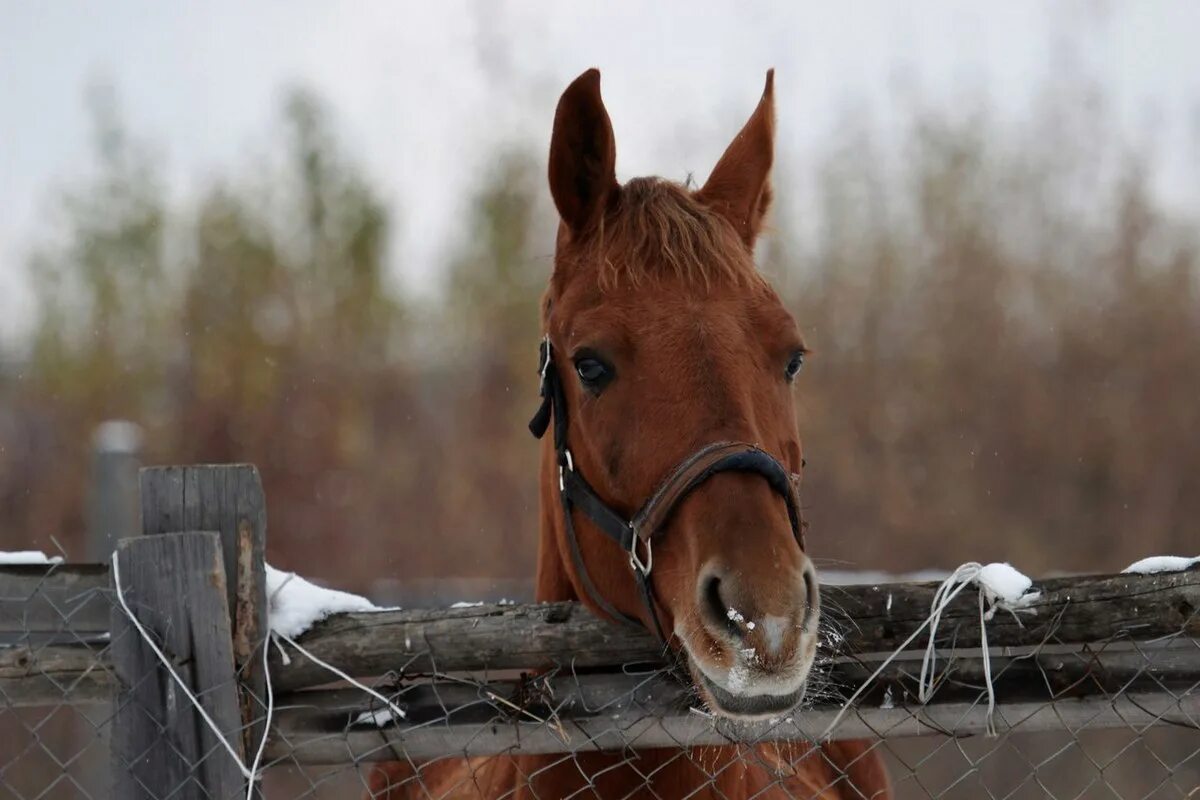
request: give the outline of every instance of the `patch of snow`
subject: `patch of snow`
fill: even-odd
[[[353,725],[372,725],[375,727],[381,728],[396,722],[396,716],[390,708],[384,708],[376,710],[360,713],[352,722]],[[401,713],[401,718],[404,718],[405,714]]]
[[[452,604],[450,607],[456,609],[462,608],[479,607],[485,604],[481,601],[472,602],[470,601],[459,601]]]
[[[1016,606],[1028,601],[1026,594],[1032,586],[1032,580],[1007,563],[990,563],[979,569],[976,581],[985,594],[985,597],[989,603],[999,602],[1009,606]]]
[[[6,566],[11,565],[56,565],[63,562],[63,558],[59,556],[47,556],[43,551],[0,551],[0,565]]]
[[[890,615],[891,610],[893,601],[893,595],[890,591],[887,596],[886,607],[886,613]]]
[[[745,665],[739,662],[734,664],[729,671],[727,690],[736,694],[742,692],[747,686],[749,682],[749,673]]]
[[[293,573],[283,571],[266,565],[269,625],[272,631],[291,638],[299,637],[314,624],[335,613],[388,610],[377,606],[365,598],[349,593],[320,587]]]
[[[727,609],[727,619],[735,623],[744,623],[748,630],[755,630],[756,624],[753,620],[747,621],[742,613],[735,608],[731,607]]]
[[[1175,556],[1155,556],[1141,559],[1122,570],[1123,574],[1155,574],[1167,572],[1175,572],[1187,570],[1200,564],[1200,556],[1190,558]]]

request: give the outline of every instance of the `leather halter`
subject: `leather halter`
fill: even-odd
[[[561,378],[558,374],[547,335],[540,346],[539,368],[541,405],[528,426],[536,438],[542,438],[553,419],[555,448],[559,474],[559,493],[572,560],[585,590],[595,604],[614,619],[640,627],[638,620],[621,612],[602,596],[593,583],[583,561],[573,520],[573,511],[577,508],[599,529],[626,552],[644,604],[654,624],[655,633],[664,644],[667,640],[661,625],[650,579],[653,562],[652,539],[666,524],[674,510],[685,497],[715,474],[728,471],[754,473],[766,479],[771,489],[785,500],[792,532],[800,548],[804,550],[804,526],[798,502],[798,476],[789,472],[776,458],[754,445],[734,442],[715,442],[702,447],[680,462],[667,476],[630,521],[604,502],[578,471],[567,442],[568,424],[567,406]]]

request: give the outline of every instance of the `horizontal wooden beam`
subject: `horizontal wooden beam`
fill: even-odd
[[[338,615],[316,625],[300,640],[316,657],[362,676],[381,675],[392,671],[412,673],[525,669],[567,664],[579,668],[643,662],[663,663],[661,647],[647,632],[603,622],[576,603],[488,605],[455,609],[389,611]],[[991,647],[1025,647],[1048,643],[1088,643],[1123,637],[1144,640],[1176,634],[1200,637],[1200,571],[1151,575],[1089,576],[1043,580],[1034,587],[1041,595],[1018,616],[1000,612],[988,623],[987,638]],[[838,653],[893,652],[926,621],[938,583],[901,583],[826,588],[825,623],[841,637]],[[938,632],[940,646],[951,643],[962,649],[980,646],[978,600],[967,590],[945,611]],[[272,670],[281,689],[299,689],[329,682],[328,671],[298,654],[286,668],[275,653]],[[922,634],[912,645],[923,649],[928,639]]]
[[[299,640],[312,654],[362,679],[394,672],[410,675],[461,672],[486,673],[564,666],[579,670],[638,663],[663,664],[660,646],[646,633],[601,621],[577,604],[559,603],[340,614],[318,624]],[[1156,575],[1062,578],[1039,582],[1040,598],[1018,619],[1001,611],[988,624],[988,641],[993,648],[1035,648],[1058,643],[1070,645],[1122,639],[1145,641],[1176,634],[1200,639],[1200,571]],[[837,655],[851,661],[878,662],[880,654],[890,653],[923,622],[937,584],[882,584],[827,588],[826,621],[844,633]],[[107,692],[103,632],[84,626],[92,647],[20,641],[0,649],[0,689],[15,702],[30,704],[62,697],[62,687],[78,680],[82,698]],[[107,582],[107,567],[17,568],[0,569],[0,588],[26,595],[32,585],[48,596],[67,598],[91,597],[99,574]],[[972,648],[979,644],[978,606],[974,598],[960,597],[941,619],[938,647]],[[329,672],[294,651],[285,666],[274,652],[271,671],[277,691],[293,691],[331,682]],[[925,640],[920,636],[912,648],[924,648]],[[84,637],[72,627],[76,639]]]
[[[267,752],[268,759],[282,763],[329,764],[503,754],[529,754],[641,748],[716,745],[762,741],[809,741],[823,735],[840,712],[836,703],[798,710],[779,719],[740,724],[699,711],[689,689],[661,674],[561,676],[531,683],[502,682],[484,685],[446,684],[413,686],[394,700],[404,706],[409,718],[396,724],[354,723],[364,712],[363,694],[344,690],[312,690],[281,699]],[[1119,694],[1000,701],[992,718],[997,731],[1035,732],[1145,726],[1165,721],[1194,726],[1200,719],[1200,695],[1181,693],[1177,696],[1160,688]],[[981,693],[970,699],[917,705],[898,698],[891,702],[860,705],[844,715],[830,735],[831,739],[888,738],[951,734],[961,737],[981,734],[987,731],[987,705]]]
[[[1200,646],[1190,638],[1155,643],[1117,642],[1102,646],[1049,645],[1006,653],[992,652],[989,667],[997,695],[1006,701],[1037,697],[1073,697],[1194,685],[1200,678]],[[114,684],[106,650],[86,647],[53,645],[49,646],[0,648],[0,696],[9,707],[36,706],[57,703],[68,697],[76,705],[108,702]],[[915,694],[916,678],[920,670],[921,651],[908,651],[875,674],[889,654],[873,653],[835,658],[816,667],[809,685],[826,697],[847,697],[874,675],[860,702],[877,705],[889,692],[898,697]],[[939,651],[937,696],[940,701],[975,696],[985,680],[983,660],[978,650],[970,651]],[[422,698],[423,686],[430,686],[441,713],[453,702],[465,702],[461,686],[477,693],[481,686],[494,684],[503,695],[515,669],[468,677],[418,677],[400,682],[405,688],[405,703]],[[346,708],[363,708],[368,699],[357,689],[341,696],[309,690],[286,694],[295,703],[314,702],[314,698],[340,697]],[[613,664],[609,670],[622,675],[621,665]]]
[[[1035,581],[1032,591],[1039,594],[1016,615],[999,610],[986,626],[990,646],[1023,646],[1045,641],[1076,643],[1101,641],[1120,635],[1143,641],[1177,633],[1200,637],[1200,569],[1183,572],[1142,575],[1123,574],[1062,577]],[[825,619],[845,625],[845,650],[852,652],[896,649],[927,619],[939,582],[823,587]],[[939,643],[953,641],[960,647],[977,647],[981,643],[977,594],[966,589],[940,618]],[[921,636],[914,645],[924,647],[927,640]]]
[[[28,636],[71,638],[86,641],[108,632],[111,601],[108,564],[61,564],[49,566],[34,565],[0,566],[0,644],[6,639]]]
[[[395,655],[392,639],[410,642],[401,652],[412,657],[420,652],[423,642],[441,642],[443,632],[457,637],[465,626],[481,632],[471,643],[489,642],[493,631],[528,626],[533,629],[518,642],[521,650],[493,646],[473,658],[453,647],[439,647],[440,659],[479,666],[544,654],[553,659],[571,650],[559,638],[578,629],[582,639],[581,657],[590,660],[597,649],[605,662],[616,647],[638,657],[657,658],[657,649],[645,634],[605,624],[575,604],[482,605],[453,609],[420,609],[337,615],[315,626],[302,640],[316,654],[363,650],[354,640],[360,636],[387,638],[386,651]],[[1200,636],[1200,570],[1152,575],[1108,575],[1061,577],[1038,581],[1033,588],[1042,596],[1017,617],[1001,612],[988,624],[988,641],[997,646],[1021,645],[1050,635],[1062,642],[1098,641],[1116,630],[1142,640],[1177,632]],[[48,634],[69,632],[85,640],[108,632],[108,564],[64,564],[51,566],[0,566],[0,634]],[[840,585],[823,587],[825,621],[845,634],[845,651],[893,650],[926,619],[937,582]],[[942,615],[941,636],[965,648],[979,645],[977,603],[969,590]]]
[[[8,708],[53,705],[68,702],[73,705],[84,705],[110,702],[115,683],[106,649],[79,645],[21,645],[0,647],[0,704]]]
[[[302,690],[331,680],[299,653],[271,668],[278,699],[268,756],[278,761],[311,764],[344,764],[354,760],[426,759],[458,754],[578,752],[590,749],[722,744],[731,741],[802,740],[825,732],[844,702],[921,623],[935,584],[841,587],[826,596],[857,623],[846,627],[842,652],[826,656],[813,681],[813,705],[773,723],[736,724],[701,713],[691,689],[664,672],[658,646],[646,635],[599,621],[575,603],[339,614],[305,634],[300,641],[316,655],[361,678],[391,674],[381,685],[408,714],[402,723],[382,728],[352,723],[374,702],[357,690]],[[1200,675],[1199,573],[1092,577],[1042,582],[1040,598],[1018,624],[1003,612],[988,623],[991,668],[997,699],[996,728],[1032,731],[1150,725],[1162,717],[1187,725],[1200,720],[1200,696],[1191,691]],[[923,638],[882,670],[832,734],[836,738],[983,733],[986,728],[983,657],[978,650],[978,605],[966,598],[944,615],[939,637],[939,686],[930,705],[920,706],[913,699]],[[91,645],[25,642],[0,648],[0,695],[8,707],[109,701],[114,685],[105,643],[98,634]],[[58,587],[83,589],[97,571],[75,571]],[[548,668],[549,674],[521,680],[513,673]],[[644,671],[621,671],[620,666],[641,662]],[[59,579],[42,569],[43,587]]]

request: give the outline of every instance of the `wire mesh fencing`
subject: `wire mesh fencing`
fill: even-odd
[[[177,613],[158,598],[133,588],[120,597],[111,586],[109,565],[0,566],[0,798],[219,797],[244,795],[241,770],[231,770],[228,742],[236,752],[240,734],[251,730],[239,717],[212,700],[236,697],[241,686],[231,663],[220,665],[221,646],[212,647],[212,629],[229,639],[228,626],[212,626],[201,616]],[[169,560],[164,563],[164,583],[177,587],[179,606],[203,601]],[[140,661],[129,654],[146,646],[145,634],[161,654]],[[113,625],[113,619],[128,621],[133,614],[148,627],[144,634],[130,625]],[[203,714],[216,718],[214,728],[202,720]],[[205,687],[189,699],[187,687]],[[175,787],[167,794],[156,789],[165,783]],[[157,777],[143,786],[148,772]],[[211,668],[214,655],[221,670]]]
[[[0,579],[0,797],[106,797],[109,762],[108,730],[112,711],[108,704],[110,676],[99,658],[96,671],[61,670],[62,653],[103,653],[109,641],[107,571],[102,568],[4,567]]]
[[[852,798],[878,796],[925,798],[1200,798],[1200,573],[1066,578],[1038,582],[1039,599],[1018,613],[999,612],[987,621],[985,652],[976,597],[969,591],[944,610],[930,651],[928,618],[937,584],[893,584],[826,587],[822,648],[803,702],[792,711],[746,722],[712,715],[684,662],[661,651],[650,636],[599,621],[575,604],[497,605],[445,609],[377,611],[332,616],[294,640],[255,640],[252,656],[269,659],[271,697],[238,666],[229,616],[208,612],[195,582],[165,554],[155,561],[175,600],[148,590],[134,569],[122,573],[119,599],[107,566],[0,567],[0,796],[17,798],[244,797],[250,792],[267,798],[600,797]],[[222,567],[211,551],[183,558],[209,584]],[[937,656],[923,683],[921,665]],[[120,623],[133,615],[145,630]],[[375,693],[339,678],[332,667]]]

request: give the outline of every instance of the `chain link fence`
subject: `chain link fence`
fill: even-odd
[[[936,583],[826,587],[825,642],[803,706],[780,718],[738,723],[709,715],[678,665],[668,662],[648,636],[605,624],[574,604],[514,605],[341,614],[319,623],[296,641],[258,642],[252,655],[270,657],[271,700],[237,668],[228,619],[214,620],[193,578],[199,574],[221,598],[219,549],[192,552],[202,539],[215,546],[215,533],[141,538],[179,540],[184,566],[160,550],[153,561],[181,602],[168,614],[133,568],[122,573],[120,599],[105,565],[0,567],[0,796],[16,798],[243,797],[269,709],[270,725],[255,793],[266,798],[429,797],[870,797],[882,787],[877,769],[885,767],[894,796],[918,798],[1200,798],[1200,572],[1059,579],[1039,583],[1041,598],[1023,614],[998,613],[988,624],[987,658],[980,647],[979,611],[972,591],[948,608],[939,625],[932,693],[920,703],[919,677],[927,639],[921,633]],[[136,628],[112,624],[133,614],[178,675],[172,678]],[[330,673],[332,666],[376,691],[375,697]]]
[[[20,798],[108,797],[111,674],[100,657],[95,659],[95,671],[59,670],[62,653],[102,654],[109,644],[107,571],[101,567],[47,567],[33,565],[0,568],[0,796]]]

